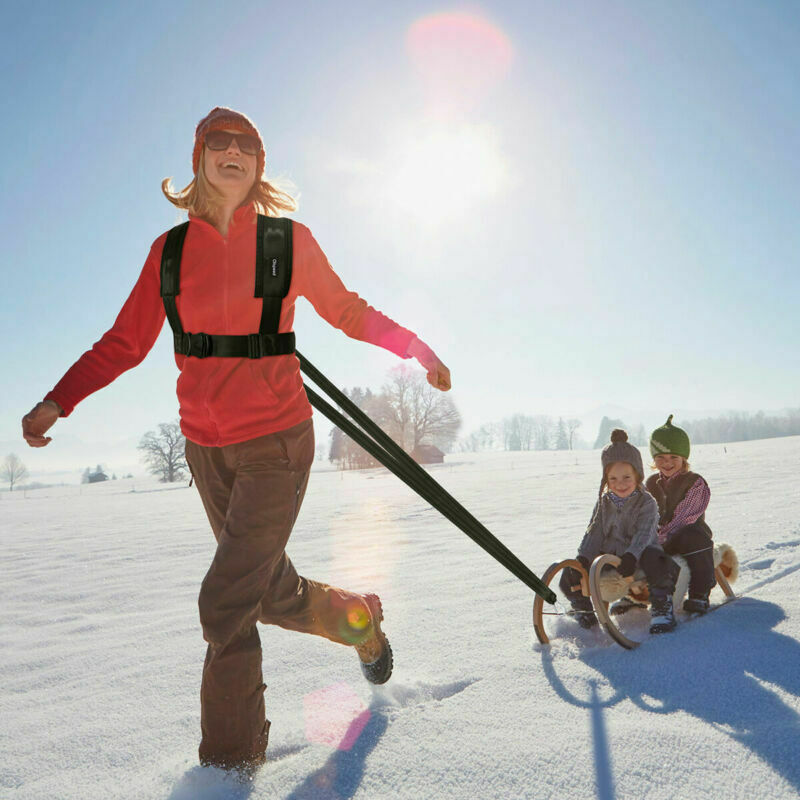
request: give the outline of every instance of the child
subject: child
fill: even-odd
[[[650,450],[660,474],[647,477],[646,488],[656,499],[659,509],[658,540],[666,552],[683,556],[690,570],[689,596],[683,603],[684,611],[703,614],[709,610],[709,594],[716,582],[714,572],[712,532],[703,519],[710,497],[710,489],[703,478],[689,469],[690,440],[685,431],[671,424],[674,415],[670,415],[665,425],[653,431],[650,440]]]
[[[589,526],[579,547],[577,559],[588,572],[591,563],[598,555],[609,553],[622,557],[617,571],[624,577],[633,576],[639,567],[648,583],[651,600],[651,634],[672,631],[676,624],[672,606],[672,597],[679,568],[657,543],[658,507],[656,501],[643,487],[644,473],[642,458],[638,449],[629,443],[625,430],[615,429],[611,435],[611,443],[604,448],[601,455],[603,474],[599,495]],[[589,629],[598,623],[589,598],[573,588],[581,579],[575,569],[564,569],[559,586],[578,615],[579,625]]]

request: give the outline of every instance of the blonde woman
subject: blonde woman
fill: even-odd
[[[258,129],[244,114],[218,106],[197,124],[193,154],[194,179],[183,191],[173,192],[168,179],[161,185],[167,200],[188,211],[174,293],[162,296],[167,232],[154,241],[140,276],[111,329],[67,371],[51,392],[22,419],[23,435],[30,446],[43,447],[52,440],[46,433],[59,417],[68,417],[79,402],[143,360],[153,345],[167,316],[174,330],[181,426],[186,439],[186,456],[218,546],[199,594],[200,621],[208,646],[201,684],[201,763],[229,769],[253,769],[265,760],[269,726],[264,707],[261,648],[256,622],[314,634],[356,648],[365,677],[376,684],[390,679],[392,652],[381,629],[382,609],[378,596],[344,591],[300,576],[284,551],[304,496],[315,449],[311,413],[292,342],[295,298],[305,296],[324,319],[351,337],[383,347],[403,358],[415,357],[426,370],[429,383],[441,391],[450,389],[450,372],[426,344],[345,288],[306,226],[293,221],[285,231],[293,246],[287,294],[273,306],[275,331],[257,336],[268,300],[254,295],[259,214],[274,217],[297,208],[293,199],[264,180],[265,150]],[[267,350],[232,356],[241,341]]]

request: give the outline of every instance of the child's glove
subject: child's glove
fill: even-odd
[[[627,552],[621,557],[621,561],[617,569],[617,570],[622,577],[627,577],[632,576],[635,571],[637,563],[636,557],[631,552]]]

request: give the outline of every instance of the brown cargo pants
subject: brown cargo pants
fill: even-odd
[[[217,542],[217,550],[199,593],[199,611],[204,637],[208,644],[201,685],[201,741],[199,753],[201,763],[230,768],[261,763],[266,752],[269,724],[265,714],[261,646],[256,622],[319,635],[348,646],[364,640],[368,610],[361,596],[300,577],[284,551],[304,496],[314,455],[313,423],[310,419],[286,430],[225,447],[205,447],[186,440],[186,456]]]

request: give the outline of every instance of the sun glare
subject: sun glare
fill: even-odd
[[[408,130],[402,134],[396,150],[400,157],[393,163],[384,188],[388,200],[402,215],[432,226],[457,219],[469,211],[480,207],[481,202],[495,197],[504,191],[509,181],[508,169],[497,142],[497,137],[492,126],[462,123],[438,126],[426,126],[417,133]]]

